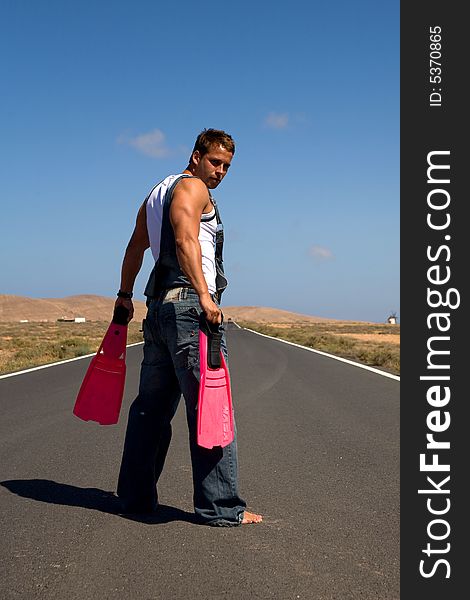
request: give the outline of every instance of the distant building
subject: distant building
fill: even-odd
[[[58,322],[69,322],[82,323],[86,322],[86,318],[84,317],[62,317],[57,319]]]
[[[392,324],[397,324],[397,319],[396,315],[392,315],[388,317],[387,322],[387,323]]]

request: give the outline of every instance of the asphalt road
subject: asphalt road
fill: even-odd
[[[107,427],[81,421],[72,415],[74,400],[90,359],[81,360],[0,380],[0,479],[1,559],[0,598],[5,599],[167,599],[242,600],[256,598],[331,600],[368,599],[390,600],[399,599],[399,381],[233,327],[228,332],[232,386],[238,429],[241,492],[247,500],[249,509],[263,513],[264,523],[227,529],[197,525],[193,520],[191,474],[183,401],[175,417],[173,441],[159,486],[161,513],[153,519],[132,520],[118,515],[114,493],[129,405],[136,393],[142,346],[128,348],[126,391],[119,425]]]

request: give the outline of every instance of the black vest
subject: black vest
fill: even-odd
[[[183,174],[172,183],[166,192],[163,204],[160,249],[159,257],[152,270],[144,292],[148,298],[158,297],[163,290],[179,287],[191,287],[189,280],[181,269],[177,258],[174,231],[170,219],[170,208],[175,186],[183,178],[194,177],[191,175]],[[214,206],[217,221],[215,254],[216,272],[216,297],[220,301],[221,296],[228,283],[224,273],[222,253],[224,236],[223,227],[217,205],[209,191],[209,195]]]

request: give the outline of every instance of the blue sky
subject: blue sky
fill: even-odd
[[[1,3],[0,34],[2,74],[0,158],[1,162],[0,293],[44,298],[86,293],[114,296],[119,284],[120,265],[140,204],[157,181],[185,168],[195,137],[205,126],[226,129],[234,138],[238,146],[230,173],[215,193],[226,229],[225,264],[230,283],[222,304],[270,306],[323,317],[384,322],[392,310],[399,314],[399,2],[295,1],[279,4],[268,2],[211,2],[105,1],[10,0]],[[149,250],[135,287],[135,297],[140,299],[152,262]]]

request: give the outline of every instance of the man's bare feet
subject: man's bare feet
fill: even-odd
[[[244,515],[241,523],[244,524],[258,523],[262,522],[262,516],[257,514],[246,511],[244,511]]]

